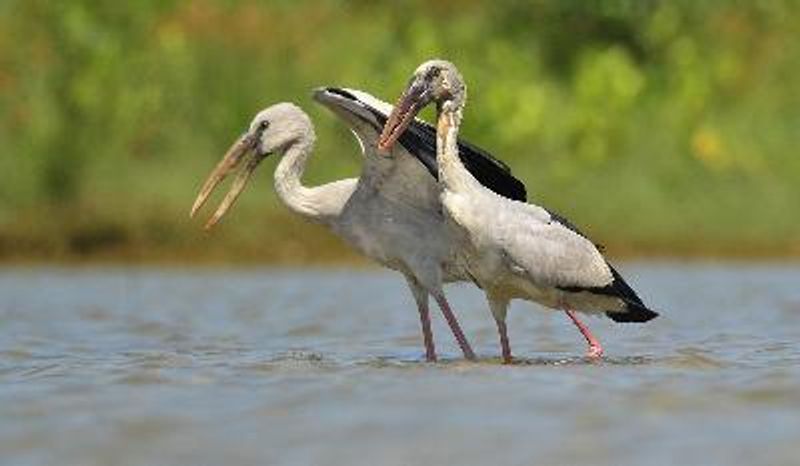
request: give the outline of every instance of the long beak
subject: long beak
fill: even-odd
[[[415,80],[406,90],[399,99],[387,121],[380,136],[378,143],[378,149],[384,152],[388,152],[417,115],[431,100],[431,93],[428,85],[420,80]]]
[[[189,216],[194,217],[199,210],[206,202],[213,191],[227,176],[238,167],[248,154],[252,155],[235,179],[231,188],[213,215],[204,226],[205,231],[211,229],[225,214],[234,203],[244,189],[253,172],[264,157],[255,153],[255,147],[257,140],[257,133],[247,133],[234,143],[214,169],[202,187],[194,203]]]

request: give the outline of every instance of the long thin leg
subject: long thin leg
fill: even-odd
[[[507,327],[505,321],[503,320],[496,319],[497,326],[500,337],[502,352],[503,362],[506,364],[510,364],[513,362],[511,352],[510,345],[507,333]]]
[[[574,311],[565,308],[566,313],[585,338],[588,344],[587,356],[593,358],[600,358],[603,354],[603,349],[600,343],[593,335],[585,324],[579,320]]]
[[[423,288],[411,277],[406,277],[410,288],[415,299],[419,312],[427,362],[436,362],[437,358],[435,348],[431,325],[429,306],[428,292]]]
[[[419,309],[425,349],[426,353],[426,360],[429,362],[436,362],[437,359],[434,342],[431,327],[430,313],[427,305],[423,308]]]
[[[434,296],[458,343],[466,359],[471,360],[476,360],[476,357],[461,329],[461,328],[444,295],[442,294],[434,295]]]
[[[503,361],[505,364],[509,364],[513,362],[511,353],[510,344],[507,331],[506,318],[509,302],[508,300],[499,298],[492,296],[488,296],[488,301],[490,309],[495,319],[497,326],[500,339]]]

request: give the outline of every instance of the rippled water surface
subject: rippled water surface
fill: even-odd
[[[416,310],[400,276],[373,270],[198,269],[120,268],[0,268],[0,463],[79,465],[207,465],[293,464],[300,465],[531,464],[565,465],[800,464],[800,265],[629,263],[622,266],[625,275],[662,317],[646,325],[618,325],[606,319],[586,319],[606,348],[606,357],[598,363],[583,359],[584,342],[564,315],[516,302],[509,316],[512,347],[520,362],[512,367],[499,364],[495,328],[481,295],[466,285],[448,289],[454,307],[481,361],[464,362],[439,313],[435,311],[435,335],[442,363],[423,363]]]

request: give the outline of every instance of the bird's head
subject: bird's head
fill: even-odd
[[[312,122],[306,113],[296,105],[292,103],[279,103],[262,110],[253,119],[247,132],[244,137],[250,136],[254,138],[253,152],[257,156],[263,158],[274,153],[283,154],[288,147],[302,140],[313,138],[314,132]]]
[[[420,111],[432,102],[436,103],[439,112],[461,110],[466,100],[466,86],[460,73],[453,63],[435,58],[424,63],[417,68],[403,93],[396,104],[383,129],[379,142],[379,150],[388,151]]]
[[[231,188],[214,214],[206,224],[204,229],[210,229],[224,216],[244,189],[252,174],[257,167],[265,158],[274,153],[282,154],[291,146],[302,141],[309,143],[313,142],[314,136],[313,126],[308,116],[298,107],[291,103],[280,103],[270,106],[257,114],[244,134],[238,138],[214,169],[202,187],[192,207],[190,216],[194,217],[207,200],[213,191],[227,175],[244,165],[235,179]]]

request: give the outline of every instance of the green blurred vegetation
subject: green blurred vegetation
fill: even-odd
[[[270,186],[274,162],[266,162],[239,205],[213,234],[206,235],[186,216],[198,188],[222,153],[261,107],[290,99],[309,111],[318,128],[318,147],[307,180],[312,183],[358,174],[357,146],[344,125],[310,100],[310,89],[324,84],[361,88],[392,102],[419,62],[437,56],[457,62],[471,87],[463,135],[506,160],[529,186],[532,199],[562,212],[617,254],[800,255],[800,156],[800,19],[795,1],[582,1],[484,2],[459,0],[379,2],[359,1],[84,1],[4,0],[0,2],[0,257],[7,260],[80,258],[308,262],[347,260],[355,257],[328,232],[295,218],[279,205]]]

